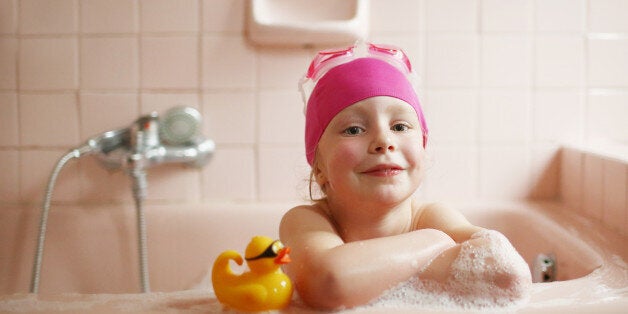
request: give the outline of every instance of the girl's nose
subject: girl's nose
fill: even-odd
[[[391,152],[395,150],[396,149],[394,144],[390,137],[384,132],[380,132],[377,136],[372,142],[368,150],[372,153],[382,153]]]

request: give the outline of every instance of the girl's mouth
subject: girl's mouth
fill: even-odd
[[[379,177],[389,177],[394,176],[398,174],[404,170],[403,168],[397,165],[393,164],[382,164],[374,167],[370,168],[363,172],[362,173],[367,175]]]

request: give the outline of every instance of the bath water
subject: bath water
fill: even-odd
[[[472,236],[471,241],[463,242],[459,255],[451,266],[451,277],[444,283],[426,280],[415,277],[391,289],[365,307],[386,308],[421,308],[437,310],[455,310],[459,309],[472,310],[491,310],[502,311],[506,309],[513,309],[528,302],[530,292],[530,280],[512,283],[506,279],[506,274],[516,274],[518,278],[529,278],[530,274],[528,266],[504,235],[496,231],[480,231]],[[488,243],[478,247],[477,242]]]

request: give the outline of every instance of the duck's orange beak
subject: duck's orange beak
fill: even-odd
[[[290,262],[291,262],[290,256],[289,255],[290,249],[289,247],[285,247],[279,251],[277,256],[274,260],[275,263],[278,264],[286,264]]]

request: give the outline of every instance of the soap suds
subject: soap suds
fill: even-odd
[[[470,240],[462,243],[460,253],[451,265],[451,277],[444,283],[426,280],[415,277],[389,290],[379,298],[369,304],[368,307],[385,308],[404,308],[451,309],[500,310],[519,306],[529,300],[530,274],[528,266],[507,239],[500,233],[496,231],[480,231],[472,236]],[[512,280],[517,277],[522,280]]]

